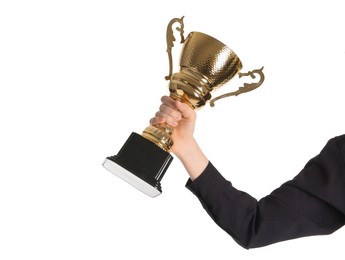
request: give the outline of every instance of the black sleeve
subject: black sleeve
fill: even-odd
[[[245,248],[255,248],[281,241],[305,236],[329,234],[337,230],[345,224],[345,135],[330,139],[319,155],[310,160],[298,175],[275,190],[269,195],[258,201],[246,193],[238,190],[232,186],[231,182],[227,181],[210,162],[202,174],[194,181],[188,180],[186,187],[196,195],[212,219],[238,243]]]

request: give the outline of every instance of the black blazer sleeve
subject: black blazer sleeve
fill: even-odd
[[[320,153],[308,162],[299,174],[293,179],[285,183],[270,194],[258,201],[248,194],[233,187],[231,183],[224,178],[210,162],[202,174],[194,181],[188,180],[186,187],[196,195],[205,209],[214,221],[244,248],[254,248],[285,240],[306,236],[329,234],[342,227],[345,223],[345,134],[330,140]]]

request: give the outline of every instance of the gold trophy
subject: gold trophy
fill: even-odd
[[[229,48],[221,42],[211,36],[198,32],[190,32],[186,39],[184,37],[184,25],[183,18],[173,18],[168,25],[167,30],[167,49],[170,69],[169,75],[165,77],[169,82],[170,97],[185,103],[194,109],[202,107],[209,101],[212,108],[215,104],[215,101],[228,96],[236,96],[253,90],[257,88],[263,83],[264,79],[263,68],[244,73],[239,73],[242,68],[242,63],[236,54]],[[166,124],[160,124],[147,126],[141,135],[132,133],[117,155],[111,156],[106,158],[103,164],[104,167],[111,172],[146,194],[152,197],[156,197],[162,193],[160,181],[161,181],[173,158],[169,153],[173,144],[171,136],[174,128]],[[236,91],[228,93],[212,99],[211,92],[223,85],[233,78],[237,73],[240,77],[245,76],[249,76],[255,80],[256,74],[260,77],[258,82],[249,84],[246,83]],[[180,59],[180,71],[173,74],[172,48],[174,40],[172,25],[179,22],[180,26],[175,29],[180,32],[182,47]]]

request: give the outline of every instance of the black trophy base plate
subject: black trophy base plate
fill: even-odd
[[[117,155],[111,156],[106,158],[103,165],[106,169],[142,192],[151,197],[156,197],[162,193],[160,181],[163,177],[173,158],[170,154],[142,136],[135,133],[132,133]]]

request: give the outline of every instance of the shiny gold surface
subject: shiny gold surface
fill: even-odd
[[[165,77],[170,82],[168,84],[171,97],[186,103],[194,109],[202,107],[209,101],[211,106],[214,106],[214,102],[219,99],[229,96],[238,95],[255,89],[261,85],[264,80],[263,68],[246,73],[239,73],[242,68],[242,63],[236,54],[229,48],[221,42],[214,38],[206,34],[198,32],[191,32],[185,40],[183,35],[184,31],[183,18],[175,18],[170,21],[167,28],[167,50],[169,62],[169,75]],[[153,142],[166,151],[170,151],[173,144],[171,137],[173,129],[171,126],[165,124],[161,125],[148,126],[143,132],[144,137]],[[212,99],[211,92],[228,82],[237,74],[240,76],[250,76],[255,79],[254,73],[261,75],[258,83],[245,84],[237,91],[226,94],[216,98]],[[181,27],[176,27],[176,30],[180,32],[181,42],[183,45],[180,58],[180,71],[173,74],[172,48],[175,40],[172,27],[174,23],[179,23]]]
[[[167,27],[166,37],[167,45],[167,49],[169,64],[169,75],[165,77],[166,80],[170,80],[172,73],[173,66],[172,53],[172,49],[174,45],[173,43],[175,40],[172,27],[174,23],[179,23],[180,25],[180,27],[176,27],[176,30],[180,32],[181,43],[184,43],[185,39],[184,38],[184,26],[183,19],[184,17],[180,18],[175,18],[170,21]]]
[[[220,87],[234,77],[242,68],[242,63],[236,54],[224,44],[212,37],[203,33],[197,32],[191,32],[188,36],[183,46],[180,61],[181,69],[188,68],[192,68],[208,79],[208,85],[211,91],[218,87]]]
[[[241,87],[236,91],[225,94],[224,94],[213,99],[210,102],[211,107],[214,107],[214,102],[217,100],[227,97],[233,96],[237,96],[244,93],[251,91],[259,87],[264,81],[265,77],[263,72],[262,72],[264,67],[260,68],[262,69],[259,69],[247,72],[248,73],[239,73],[239,78],[243,77],[244,76],[250,76],[254,79],[255,77],[256,79],[255,74],[258,74],[260,77],[258,82],[247,84],[249,83],[244,83],[243,87]]]
[[[173,144],[173,142],[171,138],[172,132],[172,127],[166,124],[158,124],[160,125],[150,126],[146,127],[142,134],[142,136],[151,141],[157,145],[164,150],[168,152],[170,151]]]
[[[169,83],[169,89],[171,98],[177,99],[188,104],[194,109],[202,106],[206,104],[206,103],[211,97],[208,79],[197,71],[192,68],[184,68],[179,72],[173,74]]]

